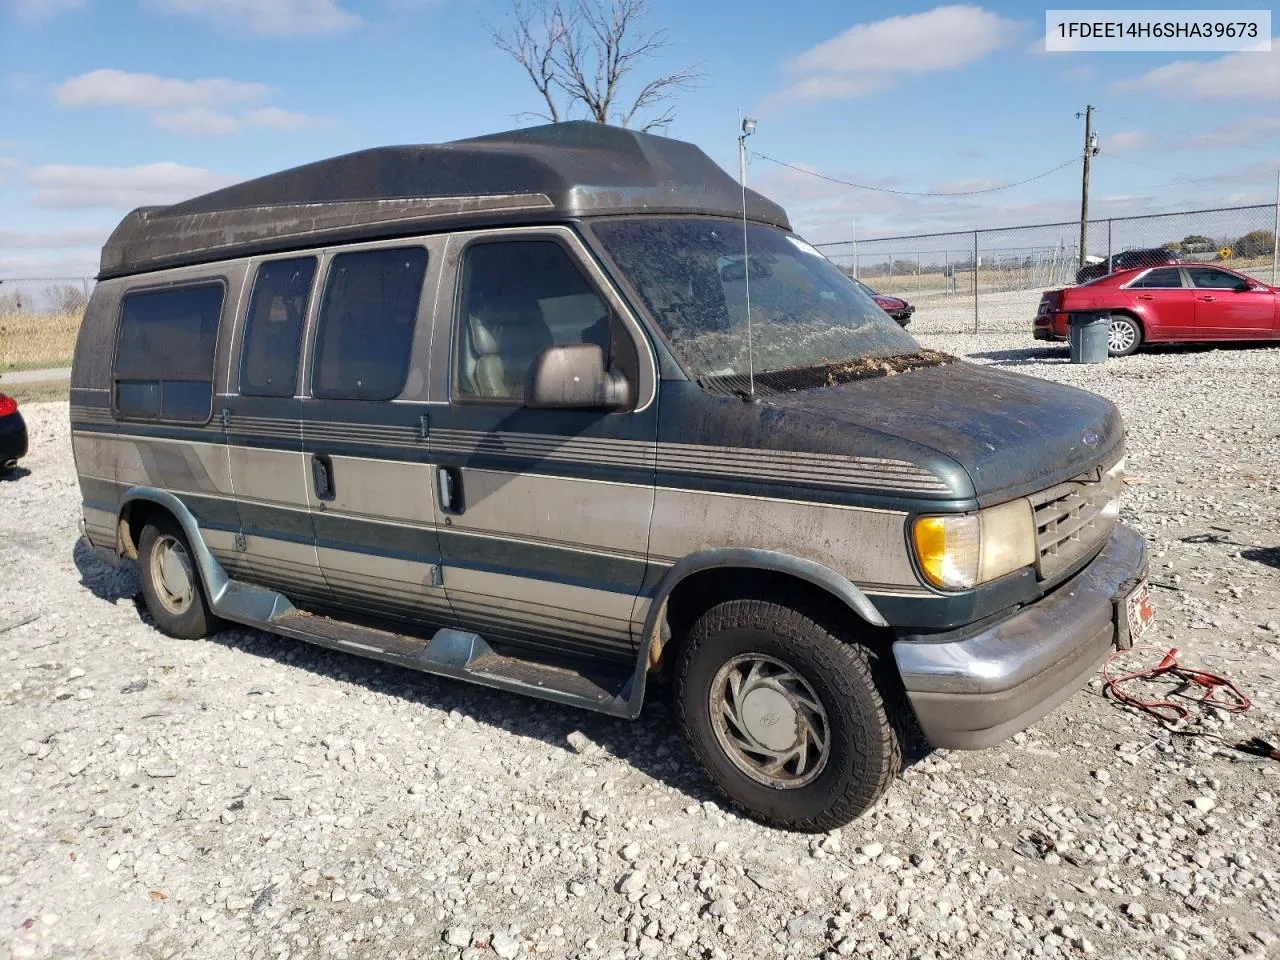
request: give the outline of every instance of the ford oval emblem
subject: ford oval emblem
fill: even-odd
[[[1097,445],[1099,438],[1098,434],[1094,431],[1090,429],[1086,429],[1082,434],[1082,440],[1085,445],[1089,447],[1093,447]]]

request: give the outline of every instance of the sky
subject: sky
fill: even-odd
[[[1043,6],[1019,2],[968,4],[650,0],[646,28],[665,31],[666,46],[637,67],[637,81],[692,67],[700,75],[696,87],[680,95],[664,134],[695,143],[736,176],[738,110],[759,121],[748,148],[799,170],[752,155],[748,183],[786,206],[798,231],[817,242],[923,232],[1068,220],[1078,216],[1083,122],[1075,115],[1092,103],[1101,150],[1092,167],[1091,210],[1097,217],[1275,201],[1280,154],[1280,37],[1271,53],[1046,53]],[[0,0],[0,279],[95,274],[101,244],[121,216],[137,205],[174,202],[236,181],[378,144],[439,142],[528,125],[543,103],[521,68],[492,43],[489,26],[503,24],[512,0]],[[911,197],[889,192],[944,193],[1003,186],[1063,166],[1022,186],[964,197]],[[881,189],[871,191],[817,179],[812,172]]]

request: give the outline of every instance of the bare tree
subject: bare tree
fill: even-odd
[[[648,0],[512,0],[509,22],[502,28],[489,28],[493,42],[524,69],[546,104],[547,112],[522,114],[557,122],[581,111],[597,122],[631,126],[645,113],[660,109],[658,115],[646,120],[640,128],[646,132],[669,123],[674,115],[671,102],[679,92],[692,88],[702,75],[693,67],[666,74],[645,83],[632,96],[624,91],[638,66],[670,45],[665,30],[648,31],[643,24],[649,13]]]
[[[55,312],[67,314],[82,314],[87,305],[87,297],[83,288],[74,284],[60,284],[55,286],[47,288],[45,292],[48,301],[53,304]]]

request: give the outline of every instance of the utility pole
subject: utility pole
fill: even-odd
[[[1088,253],[1088,207],[1091,158],[1098,153],[1097,138],[1092,127],[1092,114],[1095,108],[1091,105],[1087,105],[1084,115],[1085,122],[1080,227],[1079,258],[1079,266],[1084,267]],[[1078,119],[1082,114],[1076,113]]]
[[[1273,256],[1271,280],[1273,286],[1277,285],[1277,275],[1280,264],[1280,169],[1277,169],[1277,182],[1275,227],[1273,233]]]

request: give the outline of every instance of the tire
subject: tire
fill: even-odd
[[[143,597],[157,628],[167,635],[182,639],[202,639],[217,629],[219,623],[210,610],[202,581],[196,569],[187,538],[178,523],[166,515],[148,520],[140,536],[138,546],[138,567]]]
[[[1110,328],[1108,334],[1108,355],[1112,357],[1128,356],[1136,352],[1142,343],[1143,333],[1140,324],[1132,318],[1121,314],[1112,314],[1110,318]]]
[[[754,817],[772,825],[808,831],[826,831],[846,824],[873,807],[901,772],[906,709],[899,682],[887,663],[865,646],[840,638],[810,613],[773,602],[740,599],[720,603],[703,614],[690,629],[675,666],[674,699],[685,736],[715,785],[732,803]],[[770,772],[762,760],[735,745],[768,746],[772,734],[774,746],[797,754]],[[822,713],[809,709],[807,701],[817,702]],[[735,726],[734,715],[752,724]]]

